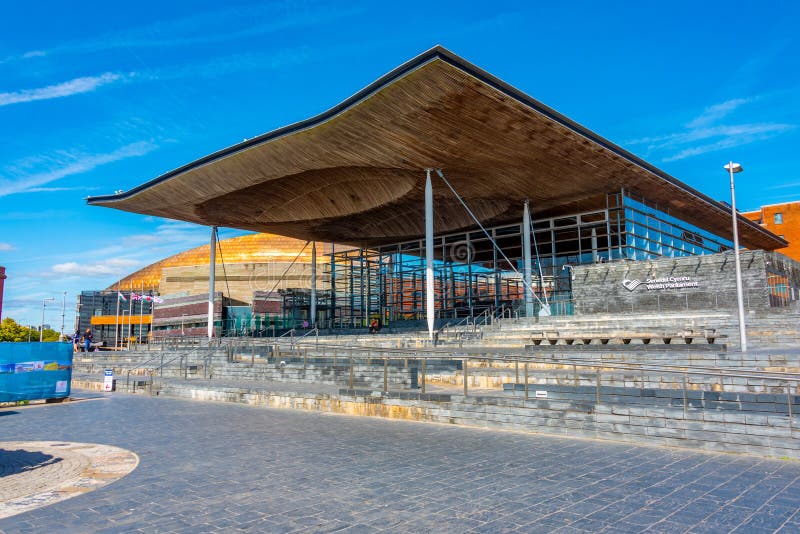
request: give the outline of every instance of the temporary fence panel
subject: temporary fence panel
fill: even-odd
[[[9,402],[40,399],[65,398],[69,396],[72,370],[73,348],[71,344],[55,342],[31,343],[17,343],[5,342],[0,344],[0,402]]]

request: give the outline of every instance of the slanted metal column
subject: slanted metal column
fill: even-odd
[[[333,328],[336,317],[335,309],[336,311],[336,272],[335,249],[335,245],[331,243],[330,268],[330,286],[331,290],[330,301],[330,315],[329,326]]]
[[[433,260],[434,251],[433,232],[433,200],[431,178],[431,169],[426,169],[425,202],[425,225],[426,233],[425,237],[426,259],[426,312],[429,335],[429,339],[433,341],[434,315],[434,283]]]
[[[468,279],[467,290],[467,294],[469,313],[470,318],[474,318],[473,305],[473,281],[472,264],[473,258],[471,240],[469,232],[467,232],[465,241],[467,246],[467,275]]]
[[[208,321],[207,334],[209,339],[214,338],[214,304],[215,282],[215,268],[216,246],[216,239],[217,227],[212,225],[212,227],[210,246],[210,259],[209,282],[208,315]]]
[[[312,327],[316,325],[316,316],[317,294],[317,267],[316,242],[312,240],[312,247],[311,252],[312,256],[311,261],[311,278],[310,301],[310,324]]]
[[[531,225],[529,207],[529,202],[526,198],[524,202],[523,219],[523,269],[524,291],[525,314],[527,318],[533,316],[533,299],[532,276],[531,245]]]

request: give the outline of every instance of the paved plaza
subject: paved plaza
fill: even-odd
[[[800,528],[800,463],[716,454],[439,425],[180,400],[115,394],[93,400],[0,410],[0,441],[63,441],[107,444],[129,450],[139,455],[139,467],[119,480],[89,493],[1,520],[0,532],[232,532],[524,532],[797,532]]]

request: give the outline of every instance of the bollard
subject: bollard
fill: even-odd
[[[351,390],[354,389],[354,359],[351,355],[350,358],[350,362],[349,360],[350,365],[349,380],[349,386]]]
[[[383,384],[383,392],[386,393],[388,392],[388,358],[384,358],[384,363]]]
[[[519,382],[519,361],[518,357],[515,361],[515,379],[513,392],[513,396],[516,396],[516,389],[517,385]]]
[[[687,406],[687,396],[686,392],[687,386],[687,376],[685,370],[682,376],[682,383],[683,387],[682,391],[683,399],[683,415],[684,419],[686,418]]]
[[[601,379],[600,368],[597,368],[596,373],[596,404],[599,405],[601,404]]]
[[[464,397],[468,396],[468,359],[464,357],[463,364],[464,388]]]
[[[423,358],[421,361],[421,378],[420,376],[421,384],[421,392],[424,394],[426,390],[426,359]]]
[[[790,436],[792,436],[793,430],[793,423],[792,419],[793,417],[792,408],[792,404],[791,385],[787,380],[787,396],[788,406],[789,428]]]
[[[528,381],[529,383],[528,376],[528,364],[527,360],[524,364],[524,399],[528,401]]]

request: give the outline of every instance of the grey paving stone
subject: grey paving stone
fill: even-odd
[[[0,532],[371,532],[642,532],[716,531],[777,529],[796,530],[795,512],[800,508],[800,464],[751,457],[704,453],[614,443],[376,419],[114,394],[104,400],[32,407],[3,418],[3,439],[80,441],[111,444],[137,452],[142,462],[130,475],[100,490],[0,521]]]

